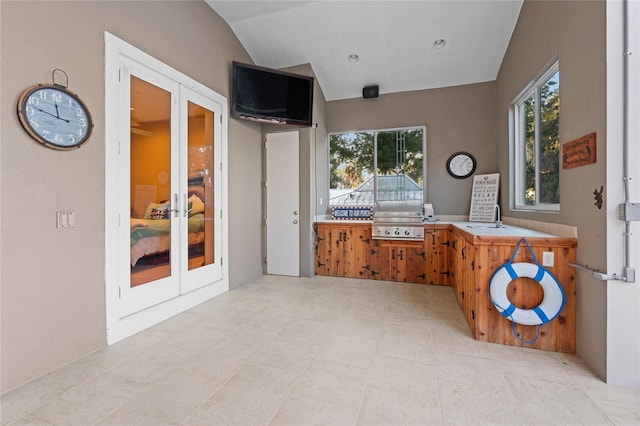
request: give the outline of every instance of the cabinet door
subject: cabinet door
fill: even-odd
[[[411,242],[404,245],[400,246],[400,250],[401,258],[398,262],[402,262],[406,271],[404,278],[402,281],[407,282],[423,284],[427,282],[427,257],[423,242]]]
[[[393,252],[394,245],[390,241],[384,240],[375,240],[374,247],[372,251],[372,278],[380,280],[386,280],[391,281],[395,280],[395,265],[391,265],[395,260],[395,252]]]
[[[330,239],[330,227],[322,224],[314,224],[315,241],[315,245],[314,249],[315,253],[315,274],[326,276],[330,275],[330,246],[331,248]]]
[[[346,259],[346,276],[358,278],[367,278],[371,277],[370,253],[371,247],[371,225],[353,225],[348,228],[347,233],[347,240],[345,245]]]
[[[329,260],[328,267],[329,275],[334,276],[343,277],[347,277],[347,267],[346,250],[345,248],[348,236],[348,228],[343,226],[332,226],[328,235],[329,247]]]
[[[424,283],[426,279],[425,268],[425,254],[422,242],[414,241],[377,240],[373,250],[376,251],[375,260],[372,264],[375,278],[377,279],[401,282]]]
[[[461,252],[461,257],[462,269],[461,267],[462,279],[463,305],[462,305],[465,316],[471,328],[475,333],[475,320],[476,316],[475,297],[476,293],[475,282],[475,260],[474,262],[475,252],[474,245],[466,242]]]
[[[452,231],[450,242],[450,250],[449,254],[451,259],[451,270],[450,268],[451,275],[450,277],[458,302],[462,308],[464,304],[463,293],[464,295],[463,284],[462,269],[463,269],[461,253],[465,246],[465,240],[458,234]]]
[[[382,258],[380,240],[372,239],[371,241],[369,254],[370,258],[370,279],[382,280],[381,273],[382,263],[383,265]]]
[[[370,277],[371,228],[369,224],[355,225],[333,224],[315,224],[315,264],[316,274],[329,276],[366,278]]]
[[[449,231],[442,229],[436,229],[425,227],[424,251],[426,252],[426,283],[430,284],[445,285],[450,285],[450,266],[448,261],[449,241]]]

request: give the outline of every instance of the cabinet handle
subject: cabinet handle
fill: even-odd
[[[395,260],[395,249],[392,249],[391,253],[392,255],[392,260]]]
[[[471,314],[472,320],[475,320],[475,311],[473,310],[471,310]]]
[[[402,260],[403,260],[403,250],[400,250],[399,253],[399,259]]]
[[[461,256],[463,260],[466,260],[466,253],[465,255],[466,246],[462,248],[461,252]]]

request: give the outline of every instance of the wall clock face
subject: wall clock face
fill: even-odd
[[[87,108],[78,96],[63,86],[52,84],[40,84],[27,88],[20,97],[17,106],[17,111],[20,122],[29,135],[39,142],[48,147],[61,150],[67,150],[79,147],[87,141],[91,133],[93,125],[90,114]]]
[[[476,166],[476,161],[474,157],[470,154],[466,152],[457,152],[452,154],[447,161],[446,166],[448,173],[453,177],[458,179],[462,179],[466,178],[470,176],[475,172]]]

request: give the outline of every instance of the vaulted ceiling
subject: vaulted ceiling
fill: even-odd
[[[404,1],[400,0],[380,1],[229,1],[205,0],[229,25],[256,64],[272,68],[284,68],[307,63],[311,65],[327,100],[361,97],[364,85],[379,85],[381,94],[467,84],[495,80],[522,5],[522,0],[482,0]]]

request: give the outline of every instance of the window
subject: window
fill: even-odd
[[[426,128],[422,127],[331,134],[329,138],[330,180],[330,205],[370,206],[381,203],[412,203],[423,204],[423,185],[426,174],[424,156],[426,144],[425,140]]]
[[[515,209],[560,211],[559,186],[559,161],[560,157],[559,124],[560,113],[559,104],[559,95],[560,81],[559,64],[556,60],[518,96],[512,105],[512,144],[513,166],[512,197]]]

